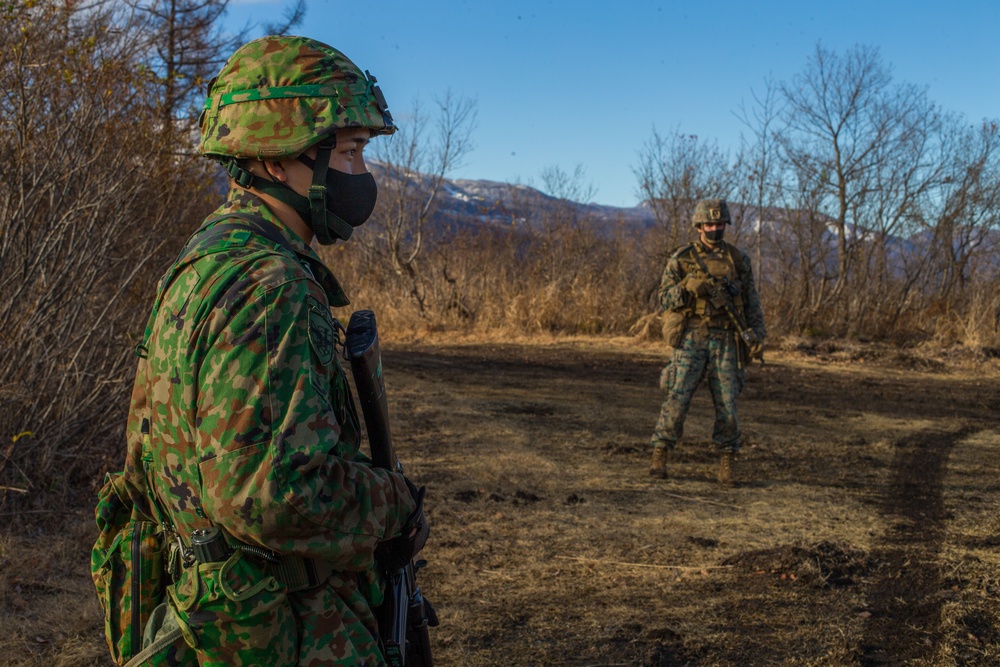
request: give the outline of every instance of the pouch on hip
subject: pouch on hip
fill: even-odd
[[[227,560],[210,563],[202,563],[184,570],[176,583],[167,588],[186,642],[198,652],[199,661],[202,666],[265,665],[278,667],[296,665],[298,656],[298,642],[295,619],[288,597],[287,588],[264,570],[257,560],[237,549]]]

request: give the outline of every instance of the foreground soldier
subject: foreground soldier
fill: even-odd
[[[650,471],[653,476],[666,478],[669,453],[683,434],[684,421],[694,394],[703,377],[707,378],[715,410],[713,440],[720,448],[721,456],[718,480],[723,485],[734,486],[733,463],[739,444],[736,400],[744,385],[747,357],[760,358],[765,326],[748,256],[723,240],[726,225],[732,224],[725,200],[708,199],[697,202],[692,221],[699,234],[698,240],[679,249],[668,260],[662,276],[659,297],[669,329],[672,325],[677,334],[672,358],[661,376],[661,385],[667,394],[651,440],[653,450]]]
[[[154,492],[150,509],[168,529],[167,599],[144,629],[146,645],[179,627],[184,638],[166,652],[165,664],[260,665],[384,665],[371,608],[383,597],[373,570],[375,552],[404,563],[423,546],[427,528],[416,490],[402,475],[375,468],[359,451],[360,422],[338,355],[341,331],[329,308],[349,304],[340,284],[309,246],[314,237],[323,245],[346,238],[370,216],[376,201],[376,183],[364,164],[363,151],[371,136],[396,131],[379,88],[344,55],[325,44],[299,37],[265,37],[239,48],[212,83],[201,120],[201,153],[222,162],[232,180],[227,200],[195,234],[163,280],[144,340],[128,425],[129,447],[125,478],[145,477]]]

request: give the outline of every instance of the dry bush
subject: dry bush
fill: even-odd
[[[584,225],[561,229],[557,235],[542,236],[486,229],[462,232],[426,245],[422,266],[425,277],[419,304],[410,297],[410,279],[366,259],[362,250],[349,244],[324,250],[324,257],[344,283],[355,307],[376,309],[384,328],[399,332],[446,329],[476,333],[503,332],[510,334],[595,334],[624,333],[651,308],[645,303],[644,287],[651,272],[660,273],[637,251],[635,241],[623,232],[607,237]]]
[[[206,213],[202,170],[177,152],[174,138],[157,122],[157,98],[147,94],[149,80],[136,64],[136,47],[111,28],[123,26],[114,5],[99,5],[80,12],[54,2],[13,3],[0,18],[0,31],[5,46],[0,56],[0,162],[13,167],[0,173],[0,322],[0,469],[1,503],[44,504],[95,479],[102,465],[119,465],[121,433],[136,345],[149,307],[153,285],[178,246],[172,230],[186,227],[193,210]]]
[[[541,222],[507,230],[466,228],[426,240],[420,265],[422,289],[420,302],[413,299],[411,276],[401,276],[353,242],[323,250],[325,258],[344,283],[356,307],[376,309],[389,336],[446,331],[486,335],[631,335],[643,340],[660,338],[653,295],[662,270],[662,253],[657,254],[659,231],[618,230],[614,235],[602,235],[584,222],[547,231]],[[826,260],[801,268],[798,263],[807,256],[794,251],[771,252],[789,239],[773,236],[765,238],[769,258],[758,286],[772,343],[786,337],[823,340],[833,338],[884,342],[906,347],[927,343],[990,350],[1000,346],[1000,278],[989,265],[979,267],[959,295],[942,302],[931,285],[918,289],[905,276],[869,281],[854,277],[848,297],[831,300],[815,274]]]

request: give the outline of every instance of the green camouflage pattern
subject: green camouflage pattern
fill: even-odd
[[[184,569],[177,581],[167,589],[176,618],[187,644],[197,649],[202,665],[264,665],[286,667],[297,665],[298,647],[295,616],[290,603],[290,596],[279,582],[261,568],[259,561],[244,556],[243,551],[237,551],[225,561],[201,564]]]
[[[105,612],[105,637],[112,656],[117,664],[123,664],[142,649],[141,631],[133,632],[134,620],[139,625],[145,624],[164,596],[163,557],[164,553],[163,533],[159,524],[136,508],[130,497],[136,493],[129,488],[129,482],[122,473],[109,473],[99,493],[95,514],[98,536],[91,553],[91,571],[100,603]]]
[[[703,377],[707,379],[715,410],[715,417],[712,439],[722,451],[738,451],[740,437],[736,401],[745,384],[745,370],[739,365],[739,344],[734,326],[728,316],[705,299],[697,297],[684,288],[684,278],[689,275],[704,275],[702,263],[715,278],[729,278],[739,289],[739,294],[733,298],[734,305],[742,310],[748,326],[757,334],[759,340],[763,341],[766,335],[763,313],[754,281],[750,257],[730,244],[721,241],[713,247],[698,242],[683,246],[671,255],[664,269],[658,294],[663,311],[681,312],[687,315],[684,334],[680,345],[673,350],[671,359],[661,374],[660,385],[666,394],[651,440],[651,446],[662,445],[672,449],[683,435],[684,423],[692,398]]]
[[[186,637],[203,665],[277,664],[382,665],[376,638],[377,628],[369,607],[382,601],[372,558],[378,542],[398,536],[416,505],[401,474],[374,468],[360,449],[360,424],[336,347],[340,336],[328,308],[349,303],[335,277],[306,243],[283,224],[254,195],[236,187],[214,215],[247,214],[275,226],[295,252],[295,259],[262,237],[238,229],[187,249],[163,282],[145,342],[148,358],[139,362],[128,423],[127,478],[142,479],[143,447],[158,501],[185,546],[193,530],[215,525],[241,543],[326,563],[335,573],[318,586],[291,592],[244,561],[228,567],[215,564],[185,567],[167,592]],[[274,628],[295,628],[290,642],[274,640]],[[143,435],[143,420],[148,418],[149,434]]]
[[[661,381],[666,394],[651,440],[651,446],[663,445],[672,450],[683,435],[685,419],[695,392],[704,377],[707,381],[715,410],[712,439],[722,451],[738,451],[740,435],[738,426],[737,399],[745,384],[745,369],[739,368],[737,342],[732,333],[722,330],[714,330],[704,339],[691,331],[686,332],[680,346],[674,349],[670,362],[664,369]]]
[[[722,199],[704,199],[697,202],[695,209],[692,216],[692,224],[696,227],[701,224],[722,222],[726,224],[731,224],[731,219],[729,209],[726,201]]]
[[[369,77],[341,52],[318,41],[301,37],[268,36],[249,42],[231,56],[211,85],[200,119],[201,136],[200,151],[204,155],[221,159],[225,157],[267,159],[297,156],[313,144],[331,135],[339,128],[368,128],[375,134],[391,134],[395,129],[383,96],[374,79]]]

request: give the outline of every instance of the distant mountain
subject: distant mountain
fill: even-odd
[[[623,229],[631,229],[641,232],[657,227],[654,215],[647,202],[634,207],[616,207],[597,204],[582,204],[550,196],[532,187],[486,180],[445,179],[437,204],[432,226],[440,230],[480,229],[484,227],[529,232],[545,231],[546,225],[572,222],[593,227],[606,234]],[[762,227],[765,234],[774,238],[794,238],[786,228],[794,212],[783,209],[766,209],[760,220],[753,209],[743,212],[741,204],[731,203],[730,207],[735,218],[739,219],[744,237]],[[907,237],[892,236],[887,241],[893,263],[899,266],[902,261],[901,256],[926,253],[932,242],[932,232],[925,230]],[[988,230],[981,242],[978,255],[986,260],[980,267],[1000,270],[1000,230]],[[822,248],[814,248],[813,253],[825,250],[828,270],[834,270],[837,231],[832,219],[821,216],[825,229],[818,240]],[[376,161],[368,161],[369,166],[380,181],[387,177],[384,167]],[[426,181],[427,175],[412,172],[407,178]],[[871,238],[871,232],[859,228],[854,233]],[[226,177],[220,171],[220,189]]]
[[[530,224],[535,231],[554,220],[575,220],[607,232],[624,225],[638,229],[648,229],[656,224],[652,212],[644,206],[626,208],[591,204],[581,204],[553,197],[531,187],[484,180],[446,179],[438,199],[436,209],[436,223],[454,229],[488,226],[500,228]]]
[[[553,197],[531,187],[523,185],[513,185],[491,181],[459,179],[447,181],[446,191],[447,197],[451,204],[447,208],[458,211],[461,207],[460,203],[475,207],[477,211],[497,211],[507,215],[533,211],[542,211],[553,210],[560,206],[575,209],[580,215],[596,221],[615,224],[622,222],[642,226],[651,226],[654,220],[652,212],[646,207],[640,206],[627,208],[592,204],[581,204]]]

